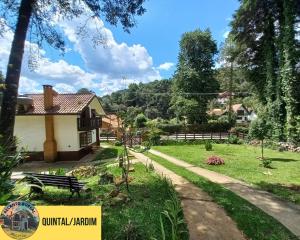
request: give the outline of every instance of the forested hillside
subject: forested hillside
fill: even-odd
[[[150,119],[154,119],[159,117],[165,119],[169,119],[175,116],[170,108],[171,94],[171,90],[172,80],[164,80],[158,80],[145,84],[142,83],[138,84],[130,84],[128,89],[118,91],[106,96],[101,97],[101,101],[106,112],[111,113],[125,111],[134,118],[140,113],[144,113],[146,117]]]

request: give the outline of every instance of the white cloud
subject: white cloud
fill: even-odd
[[[62,59],[54,60],[48,58],[47,53],[36,45],[28,42],[26,43],[21,74],[19,93],[41,92],[43,84],[52,84],[58,92],[74,92],[78,89],[84,87],[95,91],[103,95],[123,88],[132,82],[149,82],[161,78],[159,71],[169,66],[162,64],[162,69],[153,67],[153,61],[146,48],[139,44],[134,44],[130,46],[125,43],[119,43],[115,40],[111,31],[104,27],[103,21],[95,19],[87,23],[86,28],[86,33],[84,38],[78,37],[77,32],[82,20],[81,18],[71,22],[56,21],[57,26],[62,28],[65,35],[72,44],[70,49],[68,45],[68,52],[73,51],[77,52],[84,62],[86,70],[79,66],[73,65]],[[0,70],[6,70],[13,33],[9,31],[5,33],[4,38],[0,38]],[[30,55],[30,48],[34,53],[38,52],[39,58],[36,58],[38,65],[33,71],[29,69],[28,62]],[[93,41],[94,33],[98,31],[105,41],[105,44],[95,47]],[[122,77],[126,77],[126,84],[122,84]]]
[[[121,79],[125,76],[129,79],[134,79],[140,82],[148,82],[154,79],[160,79],[161,77],[158,71],[153,66],[153,61],[146,48],[139,44],[134,44],[130,46],[125,43],[118,43],[109,29],[105,28],[103,22],[98,19],[91,20],[86,24],[85,35],[89,37],[82,38],[78,37],[77,32],[78,28],[83,21],[81,18],[71,22],[58,22],[59,26],[63,28],[65,34],[74,45],[74,50],[80,54],[86,65],[89,70],[99,75],[100,79],[112,79],[110,80]],[[92,40],[95,34],[105,43],[95,47]]]
[[[171,62],[166,62],[162,64],[156,69],[162,70],[166,70],[166,71],[173,67],[175,64]]]
[[[228,36],[230,32],[231,31],[225,31],[223,34],[223,38],[225,38],[225,40]]]
[[[72,93],[76,92],[76,90],[73,86],[63,83],[59,83],[55,85],[54,88],[57,92],[64,93]]]

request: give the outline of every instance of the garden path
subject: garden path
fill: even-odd
[[[214,203],[210,196],[199,188],[156,162],[152,162],[153,165],[156,172],[170,178],[180,196],[183,210],[189,231],[190,239],[195,240],[203,239],[208,240],[245,240],[243,233],[239,231],[235,223],[231,218],[227,216],[223,208]],[[142,154],[130,151],[132,155],[145,165],[149,164],[149,158]]]
[[[269,215],[273,217],[280,222],[286,227],[293,233],[300,238],[300,206],[279,199],[271,193],[257,189],[244,182],[235,179],[216,172],[205,169],[188,163],[184,161],[180,160],[158,151],[150,149],[149,152],[160,157],[177,165],[185,168],[198,175],[206,178],[212,182],[220,184],[246,200],[259,208]]]

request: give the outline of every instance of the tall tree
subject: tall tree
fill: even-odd
[[[77,93],[80,94],[88,94],[92,92],[92,91],[86,88],[82,88],[78,90]]]
[[[4,88],[4,77],[2,73],[2,71],[0,71],[0,94],[1,92],[0,99],[0,105],[2,101],[2,92]]]
[[[288,137],[289,141],[297,143],[300,142],[300,129],[297,129],[297,121],[300,121],[300,74],[297,74],[296,69],[296,64],[300,62],[296,50],[295,28],[296,18],[296,2],[292,0],[283,0],[284,18],[283,39],[283,56],[284,62],[283,66],[281,70],[281,75],[283,84],[284,98],[286,103],[287,115],[287,129]]]
[[[260,100],[262,104],[266,106],[268,114],[268,120],[272,126],[272,137],[278,140],[286,140],[285,132],[287,132],[288,141],[299,142],[299,126],[297,130],[297,122],[299,118],[300,111],[299,106],[299,94],[300,90],[299,73],[295,70],[300,61],[299,48],[299,39],[296,38],[296,21],[299,21],[300,13],[300,2],[296,0],[264,0],[258,1],[242,0],[241,5],[234,17],[232,24],[233,29],[232,33],[235,37],[240,47],[239,60],[247,73],[247,77],[255,88]]]
[[[4,82],[4,77],[2,71],[0,71],[0,84],[3,84]]]
[[[71,0],[22,0],[18,1],[12,0],[6,0],[0,2],[0,8],[1,16],[0,27],[2,27],[2,32],[5,28],[4,25],[12,25],[15,31],[8,63],[5,82],[5,87],[1,111],[0,126],[0,135],[3,135],[5,139],[11,140],[13,137],[13,133],[19,81],[26,37],[29,28],[32,36],[36,36],[36,42],[41,46],[44,41],[59,50],[64,51],[65,44],[62,36],[53,25],[51,19],[55,16],[59,16],[64,19],[71,19],[82,16],[88,12],[90,13],[90,18],[104,17],[110,24],[117,25],[120,21],[125,31],[129,32],[129,29],[135,25],[134,15],[143,15],[145,11],[142,5],[145,0],[113,0],[109,1],[103,0],[81,0],[77,1]],[[5,23],[2,20],[4,17]]]
[[[214,93],[219,89],[219,85],[214,76],[214,67],[215,61],[214,57],[217,52],[217,47],[215,42],[212,38],[211,33],[208,29],[204,31],[197,30],[183,34],[180,44],[179,62],[177,68],[174,78],[174,93],[172,99],[173,105],[180,107],[182,102],[189,102],[189,108],[188,121],[192,123],[195,122],[202,123],[207,121],[207,113],[206,115],[208,101],[214,97],[214,95],[210,93]],[[178,112],[184,112],[183,110]]]

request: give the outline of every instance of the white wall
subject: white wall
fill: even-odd
[[[18,146],[21,147],[19,148],[24,147],[26,151],[33,152],[38,152],[43,151],[43,144],[45,140],[45,123],[44,116],[16,116],[15,123],[14,134],[19,142]]]
[[[98,114],[101,115],[105,115],[105,113],[102,107],[97,98],[98,97],[94,97],[90,104],[89,105],[90,110],[93,109],[95,109]]]
[[[77,129],[77,115],[58,115],[54,116],[54,128],[55,138],[57,142],[57,151],[77,151],[80,149],[79,146],[79,135]]]

